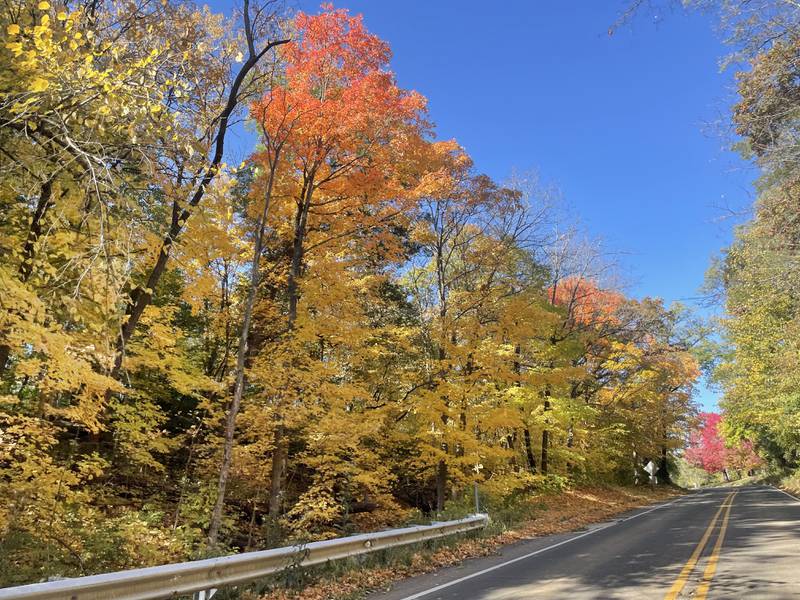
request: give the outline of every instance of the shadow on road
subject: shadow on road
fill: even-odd
[[[715,488],[683,498],[673,505],[595,532],[537,555],[471,578],[472,574],[522,556],[566,537],[521,543],[505,549],[502,557],[470,561],[460,568],[446,570],[434,576],[424,576],[409,584],[400,584],[390,594],[371,596],[389,598],[505,600],[528,598],[594,599],[599,598],[663,598],[678,577],[723,501],[734,488]],[[720,556],[708,598],[750,598],[754,600],[800,598],[800,503],[772,488],[764,486],[740,487],[733,502]],[[690,598],[701,579],[721,527],[719,519],[680,597]],[[462,582],[441,586],[463,578]]]

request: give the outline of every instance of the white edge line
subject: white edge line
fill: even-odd
[[[791,498],[796,502],[800,502],[800,498],[799,498],[788,492],[776,486],[772,485],[768,486],[770,487],[774,490],[782,493]]]
[[[659,509],[667,507],[679,501],[687,498],[696,497],[696,494],[687,494],[664,504],[660,504],[644,511],[623,519],[611,522],[605,525],[538,550],[515,558],[482,570],[434,587],[410,596],[406,596],[401,600],[415,600],[449,587],[496,570],[515,563],[524,560],[585,537],[639,517]]]

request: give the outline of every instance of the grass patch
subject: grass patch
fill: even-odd
[[[800,498],[800,468],[792,472],[778,476],[775,479],[772,483],[778,487],[799,498]]]

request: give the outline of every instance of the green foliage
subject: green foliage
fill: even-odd
[[[732,444],[744,439],[755,442],[760,453],[779,469],[796,468],[800,446],[800,399],[797,363],[800,313],[797,261],[800,232],[798,216],[797,125],[798,103],[797,89],[800,10],[796,5],[765,0],[747,6],[727,1],[719,6],[733,43],[751,63],[738,74],[739,101],[733,108],[733,125],[741,137],[744,156],[755,161],[763,172],[757,184],[758,196],[751,219],[737,229],[734,241],[709,272],[710,288],[718,292],[724,300],[725,314],[720,323],[722,338],[712,373],[723,391],[723,432]]]
[[[712,474],[701,468],[693,465],[681,457],[676,460],[676,471],[674,477],[674,482],[677,486],[689,489],[694,489],[714,483],[718,483],[722,477],[718,474]]]

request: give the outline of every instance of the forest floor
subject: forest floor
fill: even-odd
[[[576,488],[561,492],[535,495],[528,500],[530,512],[519,511],[527,517],[511,526],[489,527],[483,536],[454,539],[432,548],[420,547],[403,550],[388,556],[382,564],[351,566],[345,570],[318,572],[305,581],[278,585],[269,592],[258,596],[262,600],[352,600],[363,597],[369,592],[388,588],[391,584],[404,578],[429,572],[460,563],[469,558],[495,554],[501,546],[529,538],[577,530],[592,524],[605,521],[619,514],[682,494],[683,490],[673,487],[647,487],[592,486]]]

